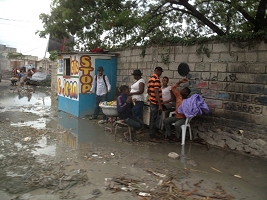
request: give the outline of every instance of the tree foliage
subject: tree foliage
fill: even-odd
[[[43,23],[43,30],[38,31],[40,37],[44,37],[49,34],[58,38],[68,37],[70,35],[75,37],[78,50],[86,50],[98,47],[107,48],[131,46],[142,45],[148,43],[159,43],[165,38],[182,38],[186,40],[194,38],[214,36],[225,36],[238,33],[257,33],[267,31],[267,0],[166,0],[78,0],[53,0],[51,4],[51,14],[45,14],[43,13],[39,16]]]

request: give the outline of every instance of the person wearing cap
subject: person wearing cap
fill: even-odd
[[[94,76],[92,84],[92,89],[91,87],[90,94],[91,94],[95,92],[96,94],[96,101],[94,113],[90,118],[91,120],[93,119],[97,119],[98,115],[101,114],[102,114],[103,118],[103,120],[106,120],[107,117],[106,116],[102,111],[103,110],[99,107],[99,103],[107,100],[107,93],[110,92],[111,88],[111,86],[109,80],[107,76],[103,74],[104,70],[102,66],[99,66],[97,72],[98,70],[98,74]]]
[[[139,69],[135,69],[132,74],[134,77],[135,81],[131,86],[130,95],[132,98],[133,104],[132,113],[133,117],[135,117],[142,120],[143,118],[143,114],[144,98],[144,94],[143,96],[145,86],[145,82],[143,78],[142,79],[142,74],[140,70]]]
[[[150,108],[150,122],[149,126],[150,132],[150,141],[153,142],[157,143],[161,143],[161,141],[156,138],[157,126],[156,127],[158,113],[162,111],[162,105],[163,101],[162,96],[162,89],[161,85],[160,76],[162,75],[163,69],[160,67],[156,67],[153,74],[152,75],[149,79],[148,82],[148,86],[147,93],[149,94]]]

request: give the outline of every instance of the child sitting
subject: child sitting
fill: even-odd
[[[119,89],[121,94],[118,96],[117,101],[117,106],[118,116],[120,120],[124,123],[129,125],[130,126],[136,131],[138,131],[143,127],[144,123],[139,119],[132,116],[132,109],[131,111],[132,103],[132,98],[133,97],[129,96],[130,92],[129,87],[125,85],[122,85]],[[127,131],[124,135],[127,141],[128,139],[129,141],[129,134]],[[132,140],[135,141],[139,141],[135,138],[135,134],[133,134],[133,136]]]

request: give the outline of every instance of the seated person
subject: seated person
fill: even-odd
[[[163,106],[162,104],[163,110],[167,110],[173,108],[171,107],[175,107],[175,97],[171,89],[171,86],[168,86],[169,78],[165,76],[164,78],[163,76],[162,83],[162,90]]]
[[[163,121],[166,132],[165,133],[165,140],[169,140],[171,142],[178,142],[182,132],[181,125],[183,125],[184,124],[186,119],[185,115],[177,112],[178,111],[178,107],[182,104],[183,100],[187,98],[190,93],[191,92],[189,88],[186,87],[184,88],[179,92],[177,89],[178,86],[182,83],[188,82],[187,81],[187,79],[182,79],[182,80],[172,85],[172,91],[176,98],[176,103],[175,116],[173,117],[169,117],[164,119]],[[172,134],[171,126],[174,122],[175,124],[175,135]]]
[[[129,125],[131,127],[136,131],[138,131],[142,128],[144,124],[143,121],[137,118],[132,116],[132,98],[133,97],[129,96],[130,92],[129,87],[125,85],[123,85],[118,89],[120,90],[120,94],[117,99],[117,106],[118,116],[120,120],[124,123]],[[123,134],[128,141],[129,139],[129,133],[127,132]],[[139,141],[134,137],[136,136],[132,135],[133,136],[132,140],[135,141]]]

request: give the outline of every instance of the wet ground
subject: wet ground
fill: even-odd
[[[267,199],[267,159],[255,157],[211,147],[207,150],[207,146],[194,143],[188,140],[183,147],[178,143],[172,143],[164,142],[160,144],[149,143],[147,136],[148,130],[144,130],[143,134],[139,135],[140,142],[129,143],[124,140],[121,133],[114,137],[114,132],[105,131],[105,125],[99,124],[97,120],[91,121],[87,118],[79,119],[63,112],[57,112],[56,100],[51,97],[50,88],[29,86],[23,89],[9,86],[9,83],[4,80],[0,86],[0,175],[0,200],[15,199],[140,199],[256,199],[262,200]],[[171,152],[175,152],[180,155],[180,159],[172,159],[167,156]]]

